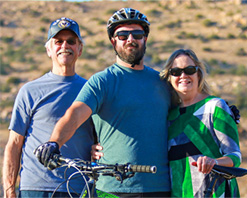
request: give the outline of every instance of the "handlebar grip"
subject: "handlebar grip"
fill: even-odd
[[[129,171],[134,172],[150,173],[156,173],[157,169],[156,166],[142,165],[129,165]]]
[[[67,162],[69,160],[67,159],[61,155],[57,154],[53,154],[52,159],[58,163],[60,166],[63,162]]]

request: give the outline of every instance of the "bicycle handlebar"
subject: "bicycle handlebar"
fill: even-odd
[[[151,173],[156,173],[157,169],[156,166],[140,165],[133,165],[129,164],[128,170],[130,171],[128,172],[136,172]]]
[[[52,158],[58,164],[61,166],[61,165],[66,164],[69,166],[73,165],[83,170],[93,171],[110,169],[123,172],[131,172],[136,173],[134,172],[147,173],[156,173],[157,171],[157,170],[156,166],[144,165],[133,165],[129,163],[125,164],[118,164],[112,165],[99,163],[81,160],[77,162],[77,161],[72,159],[66,158],[60,155],[56,154],[54,154]]]
[[[247,174],[247,169],[234,167],[228,167],[216,165],[215,164],[212,170],[212,172],[213,172],[220,175],[225,178],[229,180],[230,179],[232,179],[237,177],[241,177]]]
[[[247,175],[247,169],[236,167],[229,167],[217,165],[214,165],[211,171],[212,172],[219,175],[224,178],[229,180],[237,177],[241,177],[245,175]],[[193,167],[194,166],[197,166],[197,163],[196,162],[192,162]]]

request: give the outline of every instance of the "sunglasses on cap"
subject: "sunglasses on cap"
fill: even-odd
[[[175,76],[180,76],[182,73],[183,72],[187,75],[191,75],[195,74],[198,70],[198,67],[196,66],[189,65],[191,66],[188,66],[184,68],[177,68],[179,67],[171,68],[169,71],[170,75]]]
[[[120,31],[115,33],[114,36],[115,37],[117,36],[119,40],[127,40],[130,34],[132,35],[134,39],[142,39],[145,34],[146,33],[142,30],[134,30],[132,31]]]

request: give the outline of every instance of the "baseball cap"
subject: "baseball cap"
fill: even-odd
[[[62,30],[70,30],[74,32],[82,43],[83,41],[83,40],[80,34],[79,26],[77,22],[71,19],[64,17],[61,18],[56,20],[51,23],[48,33],[48,36],[47,41],[48,41],[52,38]]]

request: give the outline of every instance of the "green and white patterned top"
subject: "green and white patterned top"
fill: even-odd
[[[172,109],[169,114],[169,123],[170,121],[168,140],[168,151],[172,189],[172,197],[203,197],[203,193],[211,178],[211,174],[204,174],[198,171],[197,167],[192,166],[191,163],[197,160],[200,156],[207,156],[213,158],[218,158],[224,156],[230,157],[233,160],[235,168],[239,166],[241,162],[241,156],[237,126],[231,116],[231,111],[225,101],[219,98],[212,96],[210,96],[205,99],[188,107]],[[216,185],[213,197],[239,197],[239,192],[237,183],[235,179],[226,182],[225,179],[219,179]]]

